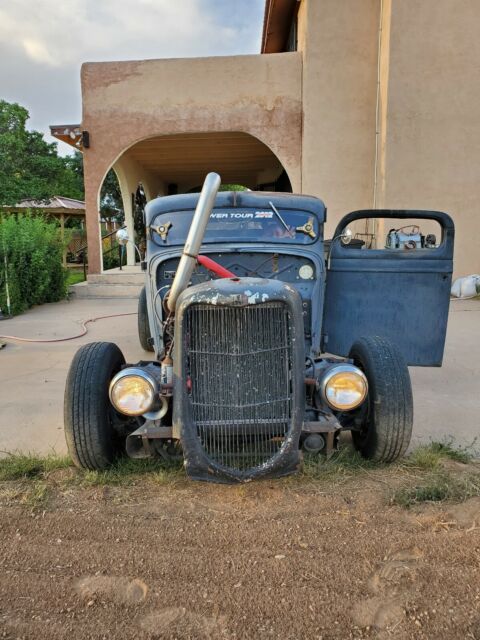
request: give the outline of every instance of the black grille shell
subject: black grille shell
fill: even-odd
[[[193,419],[202,446],[209,457],[220,464],[240,470],[261,465],[279,451],[287,436],[291,425],[292,390],[291,385],[291,354],[290,319],[287,305],[279,301],[263,304],[235,307],[202,304],[191,306],[187,312],[184,327],[186,368]]]
[[[175,355],[174,422],[181,435],[189,475],[203,479],[230,480],[245,480],[264,475],[281,475],[295,469],[299,460],[298,439],[301,428],[301,399],[303,332],[300,297],[293,288],[277,281],[252,279],[243,279],[238,281],[220,280],[192,287],[185,292],[177,308],[175,335]]]

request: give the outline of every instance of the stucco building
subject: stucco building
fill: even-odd
[[[132,196],[141,183],[148,200],[160,194],[187,191],[199,185],[207,171],[218,171],[225,183],[236,182],[252,188],[287,190],[321,196],[328,206],[327,238],[342,215],[359,208],[423,208],[444,210],[453,214],[457,227],[455,274],[480,273],[480,241],[478,203],[480,196],[480,3],[475,0],[266,0],[261,54],[247,56],[84,63],[81,73],[83,112],[82,124],[51,127],[54,135],[84,150],[87,228],[91,274],[101,272],[101,244],[99,234],[99,193],[104,178],[112,166],[119,178],[128,226],[132,230]],[[384,228],[375,223],[370,230],[383,245]],[[130,248],[129,259],[132,264],[135,256]]]

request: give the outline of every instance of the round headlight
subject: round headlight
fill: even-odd
[[[314,271],[311,265],[307,264],[303,264],[299,269],[299,274],[300,278],[305,279],[312,279],[314,274]]]
[[[322,381],[322,389],[324,398],[330,407],[336,410],[345,411],[351,410],[361,405],[367,396],[368,388],[368,384],[365,374],[355,366],[347,364],[344,364],[333,367],[327,371]]]
[[[150,411],[155,401],[155,396],[156,384],[154,379],[142,370],[133,369],[125,369],[115,376],[111,382],[109,391],[110,399],[116,410],[124,414],[132,416],[138,416]]]

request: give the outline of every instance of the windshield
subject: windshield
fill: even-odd
[[[318,220],[313,214],[303,211],[267,207],[263,209],[251,208],[219,208],[214,210],[211,215],[206,230],[203,243],[234,242],[271,242],[295,244],[309,244],[315,241],[319,235]],[[155,217],[150,227],[152,240],[160,246],[183,245],[188,233],[193,215],[193,210],[160,214]]]

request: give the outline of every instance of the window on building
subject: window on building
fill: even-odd
[[[286,45],[286,51],[289,52],[297,51],[297,43],[298,45],[297,36],[297,17],[292,22],[289,34]]]

